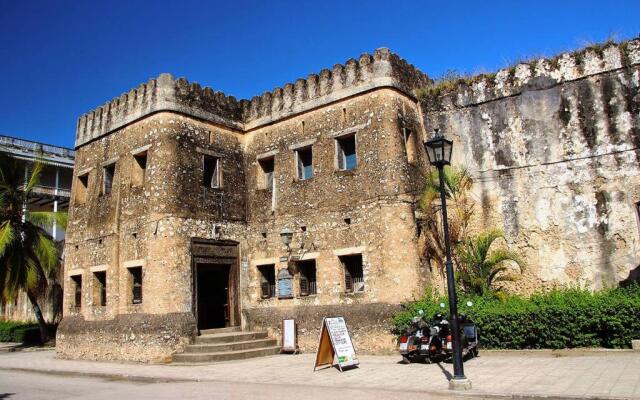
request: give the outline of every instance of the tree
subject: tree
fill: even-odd
[[[419,222],[421,226],[422,238],[423,258],[436,265],[443,276],[446,258],[443,233],[441,227],[441,217],[440,188],[438,170],[433,168],[428,176],[419,203],[423,215]],[[466,239],[468,232],[468,226],[473,214],[473,208],[475,203],[470,196],[470,192],[473,181],[466,168],[445,166],[444,171],[445,192],[449,217],[450,237],[453,246]]]
[[[500,230],[490,230],[467,240],[457,246],[457,271],[458,278],[465,291],[475,294],[480,294],[494,290],[501,291],[493,285],[498,282],[513,281],[517,279],[516,275],[507,273],[510,264],[517,266],[521,274],[526,266],[517,254],[507,249],[497,248],[491,248],[495,241],[505,237]]]
[[[62,227],[66,227],[67,215],[63,212],[36,212],[27,210],[27,201],[32,195],[33,189],[38,185],[43,166],[39,160],[35,162],[25,171],[17,159],[1,154],[0,159],[0,295],[3,302],[13,301],[21,291],[25,292],[32,306],[43,343],[49,339],[47,326],[38,303],[38,297],[48,286],[48,278],[54,275],[59,264],[59,252],[53,238],[45,229],[56,224]]]

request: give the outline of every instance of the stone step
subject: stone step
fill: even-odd
[[[225,333],[207,334],[196,337],[195,344],[205,344],[222,343],[239,342],[263,339],[267,338],[267,332],[229,332]]]
[[[242,327],[238,326],[234,326],[232,327],[218,328],[212,329],[208,329],[200,330],[200,334],[203,335],[214,334],[225,333],[236,332],[240,332]]]
[[[273,339],[257,339],[259,340],[254,340],[235,342],[222,343],[204,344],[196,344],[190,345],[185,348],[185,353],[215,353],[220,352],[244,350],[260,348],[272,347],[277,345],[277,340]]]
[[[172,362],[178,364],[183,364],[206,363],[245,359],[250,358],[279,354],[281,348],[277,346],[270,346],[268,347],[254,349],[208,353],[185,353],[177,354],[172,357]]]

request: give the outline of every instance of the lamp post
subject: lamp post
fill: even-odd
[[[424,144],[430,162],[433,166],[438,167],[440,191],[446,258],[446,272],[452,334],[453,344],[453,358],[454,374],[449,385],[449,389],[469,389],[472,383],[465,377],[463,363],[457,305],[457,299],[452,261],[447,212],[444,179],[444,165],[450,165],[453,141],[447,139],[436,129],[433,137]]]

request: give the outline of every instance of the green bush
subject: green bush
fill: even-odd
[[[17,342],[22,343],[29,340],[28,339],[33,336],[34,330],[39,333],[38,326],[35,324],[26,322],[4,321],[0,321],[0,342]]]
[[[551,349],[583,347],[629,348],[633,339],[640,339],[640,284],[624,288],[606,289],[595,293],[580,289],[557,289],[527,298],[513,295],[499,296],[488,294],[477,296],[459,295],[459,312],[469,315],[478,325],[481,344],[484,348],[507,349],[536,349],[547,348]],[[438,310],[440,301],[446,303],[447,299],[426,295],[423,299],[403,305],[405,309],[393,318],[393,332],[397,334],[402,333],[421,308],[429,318]],[[468,300],[474,303],[470,308],[465,305]]]

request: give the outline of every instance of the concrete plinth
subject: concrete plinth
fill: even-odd
[[[472,381],[466,378],[452,378],[449,382],[449,390],[456,390],[460,391],[465,390],[470,390],[472,387]]]
[[[632,349],[636,351],[640,351],[640,339],[636,340],[632,340]]]

